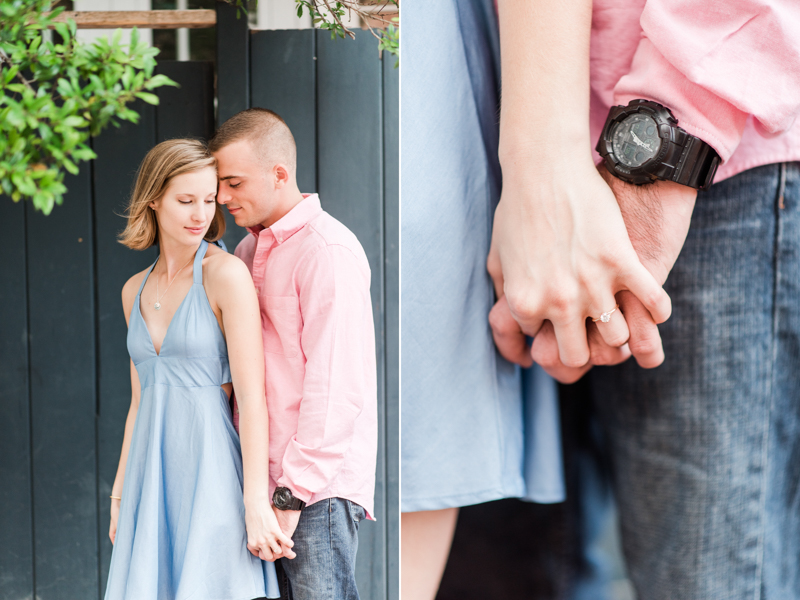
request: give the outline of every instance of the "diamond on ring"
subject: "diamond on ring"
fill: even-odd
[[[618,309],[619,305],[617,303],[614,308],[609,311],[602,313],[599,318],[592,318],[592,322],[602,321],[600,322],[606,323],[610,322],[612,314]]]

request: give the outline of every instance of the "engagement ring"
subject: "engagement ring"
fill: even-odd
[[[595,322],[600,321],[604,323],[608,323],[611,319],[611,315],[618,309],[619,305],[617,303],[614,308],[607,312],[602,313],[599,318],[592,318],[592,321]]]

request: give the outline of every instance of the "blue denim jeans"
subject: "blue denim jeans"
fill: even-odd
[[[666,358],[660,367],[650,370],[639,368],[633,360],[615,367],[594,369],[591,373],[592,391],[610,451],[626,561],[639,600],[784,600],[800,598],[800,164],[790,163],[755,168],[715,185],[698,196],[687,241],[665,286],[673,301],[673,316],[660,327]]]
[[[302,511],[297,528],[293,536],[295,556],[292,560],[280,559],[283,573],[282,597],[294,600],[359,600],[355,577],[355,566],[358,543],[358,525],[366,516],[365,509],[357,504],[343,498],[330,498],[318,502],[307,507]]]

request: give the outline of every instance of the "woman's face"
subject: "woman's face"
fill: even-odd
[[[153,202],[149,205],[155,211],[161,237],[172,239],[181,244],[197,246],[204,237],[213,220],[216,210],[217,172],[212,166],[198,171],[182,174],[174,177],[164,194],[159,200]]]

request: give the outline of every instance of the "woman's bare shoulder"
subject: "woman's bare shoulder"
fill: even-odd
[[[227,252],[216,246],[209,246],[204,263],[205,274],[216,282],[226,285],[239,285],[249,282],[252,286],[252,281],[249,270],[243,261],[234,255]]]
[[[146,275],[149,268],[148,268],[132,276],[124,285],[122,289],[122,300],[126,321],[129,320],[130,314],[137,294],[143,280]]]

